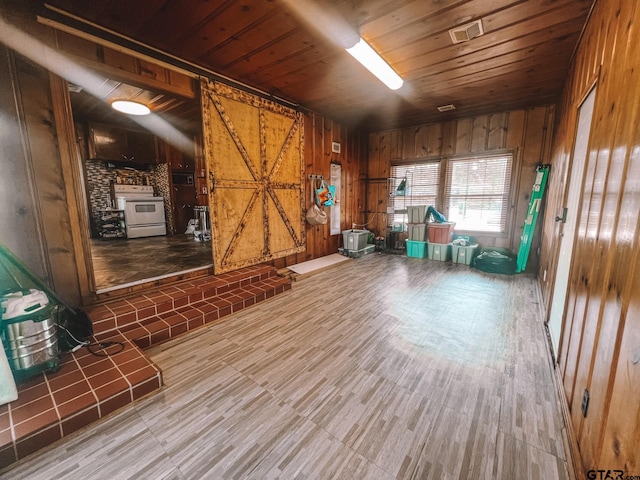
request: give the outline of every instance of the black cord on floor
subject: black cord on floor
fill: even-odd
[[[84,346],[89,350],[89,352],[94,355],[101,357],[107,357],[119,353],[124,350],[125,346],[123,342],[115,341],[106,341],[104,342],[91,343]],[[106,351],[112,347],[118,347],[111,349],[110,351]],[[95,350],[97,346],[98,350]]]
[[[69,351],[64,353],[73,353],[83,346],[87,348],[90,353],[96,356],[105,357],[119,353],[124,350],[125,346],[124,342],[114,341],[94,342],[82,341],[76,338],[68,329],[63,326],[58,324],[57,326],[66,332],[66,333],[78,344]],[[106,349],[112,349],[109,351]],[[115,347],[117,348],[110,348]]]

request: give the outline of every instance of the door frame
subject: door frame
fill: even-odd
[[[578,220],[582,209],[582,197],[588,156],[590,135],[593,121],[593,116],[597,91],[597,80],[589,88],[576,107],[577,111],[573,145],[571,153],[571,163],[568,170],[568,177],[562,203],[568,207],[570,202],[575,202],[572,227],[573,231],[567,231],[565,221],[563,221],[559,231],[560,244],[557,250],[556,266],[553,287],[551,293],[548,313],[545,323],[549,332],[549,339],[551,350],[555,351],[554,362],[558,363],[561,355],[563,354],[562,347],[566,333],[566,320],[567,300],[569,288],[569,281],[573,264],[574,251],[577,233]],[[575,161],[581,116],[581,109],[590,98],[592,99],[591,111],[582,161],[579,172],[575,169],[576,165]],[[559,335],[555,345],[551,322],[555,315],[559,316]],[[563,246],[568,247],[569,255],[562,255]],[[561,262],[566,263],[566,269],[560,270]],[[560,217],[556,217],[556,221],[560,221]],[[559,274],[566,278],[560,278]],[[580,182],[576,186],[575,182]]]
[[[83,306],[92,303],[96,298],[96,288],[90,242],[91,235],[89,214],[84,181],[84,172],[81,164],[82,160],[76,138],[72,111],[71,100],[66,80],[49,71],[54,119],[64,182],[64,186],[71,225],[71,229],[75,257],[78,268],[78,284]]]

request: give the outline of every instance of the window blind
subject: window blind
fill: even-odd
[[[391,174],[389,185],[389,206],[393,208],[394,213],[389,215],[389,225],[396,223],[407,223],[408,219],[407,214],[407,207],[417,205],[436,205],[438,199],[440,172],[440,161],[432,161],[413,164],[408,164],[392,165],[390,170]],[[406,187],[404,195],[399,195],[398,189],[403,179],[406,179]]]
[[[512,155],[502,155],[482,158],[448,159],[447,167],[447,177],[444,203],[447,220],[456,222],[456,229],[461,230],[495,232],[505,232],[509,207],[509,189],[511,177]]]

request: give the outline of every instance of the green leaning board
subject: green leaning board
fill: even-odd
[[[536,168],[536,176],[524,225],[516,264],[516,272],[521,272],[525,270],[530,250],[537,219],[539,212],[547,181],[548,174],[550,169],[550,165],[541,165]]]

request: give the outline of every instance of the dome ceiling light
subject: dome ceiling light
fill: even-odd
[[[137,102],[122,100],[118,100],[111,103],[112,108],[120,112],[132,115],[146,115],[150,114],[150,110],[147,106]]]

